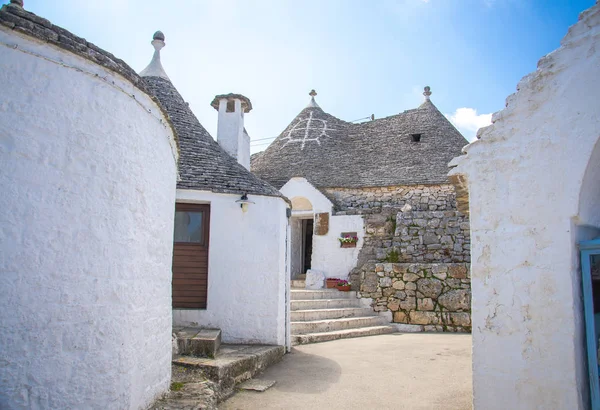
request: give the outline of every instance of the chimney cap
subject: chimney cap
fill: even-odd
[[[229,94],[216,95],[212,102],[211,101],[211,106],[218,111],[219,109],[219,104],[220,100],[225,99],[228,101],[232,101],[237,99],[241,101],[241,104],[243,112],[246,113],[250,112],[253,108],[250,99],[240,94],[229,93]]]

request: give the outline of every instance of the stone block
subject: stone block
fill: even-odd
[[[451,278],[462,279],[466,279],[467,277],[467,267],[463,265],[451,265],[448,270],[448,274]]]
[[[417,285],[413,282],[409,282],[405,284],[405,289],[408,290],[415,291],[417,289]]]
[[[398,299],[395,299],[391,298],[388,303],[387,306],[388,309],[394,312],[397,311],[398,311],[400,302]]]
[[[423,235],[423,244],[428,245],[434,244],[438,244],[440,243],[439,239],[437,235],[429,232],[428,232]]]
[[[452,324],[465,327],[471,326],[471,322],[470,313],[466,312],[457,312],[453,313],[449,313]]]
[[[392,287],[397,290],[404,290],[405,288],[405,284],[404,282],[400,280],[397,280],[393,282]]]
[[[306,274],[305,287],[306,289],[311,290],[324,289],[325,277],[324,273],[315,270],[309,269]]]
[[[379,286],[383,288],[390,287],[392,286],[392,279],[389,277],[384,277],[379,279]]]
[[[414,333],[421,332],[423,331],[423,327],[419,325],[405,324],[392,324],[392,326],[394,326],[398,332],[403,333]]]
[[[450,311],[469,310],[471,302],[470,291],[465,289],[455,289],[457,290],[452,290],[442,295],[438,299],[438,303],[448,310]]]
[[[405,310],[415,310],[416,308],[416,298],[414,297],[407,297],[406,299],[400,302],[400,309]]]
[[[434,307],[433,299],[429,298],[424,298],[422,299],[417,299],[417,309],[421,311],[433,311]]]
[[[420,278],[419,277],[417,274],[413,273],[405,273],[403,276],[404,283],[405,282],[413,282]]]
[[[434,312],[429,312],[413,311],[409,313],[409,315],[411,324],[429,325],[430,324],[439,324],[440,322],[438,315],[438,313]]]
[[[389,297],[395,294],[395,289],[391,287],[389,287],[382,290],[383,297]]]
[[[321,235],[319,236],[326,235],[329,231],[329,213],[317,213],[316,215],[315,213],[314,224],[314,234],[317,235]]]
[[[408,318],[405,312],[401,311],[395,311],[393,314],[393,321],[396,323],[407,323]]]
[[[418,280],[417,283],[418,290],[425,296],[431,298],[437,298],[441,294],[443,287],[442,283],[440,280],[432,278],[424,278]]]

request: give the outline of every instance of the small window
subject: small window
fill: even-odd
[[[175,216],[174,238],[174,242],[183,243],[191,243],[204,244],[203,212],[180,211],[176,211]]]
[[[226,112],[235,112],[235,101],[233,100],[231,100],[227,102],[227,105]]]
[[[415,142],[420,142],[422,134],[418,133],[414,133],[416,134],[411,134],[412,141]]]

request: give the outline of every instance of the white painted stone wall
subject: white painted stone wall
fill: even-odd
[[[207,310],[187,309],[173,309],[173,320],[176,325],[197,325],[222,329],[222,341],[229,343],[254,343],[286,345],[286,315],[290,299],[286,294],[289,288],[289,273],[286,261],[286,237],[288,225],[286,213],[287,204],[282,198],[251,195],[247,197],[256,204],[250,204],[246,213],[242,212],[239,204],[235,202],[240,196],[192,190],[177,190],[177,202],[209,203],[211,208]]]
[[[559,49],[541,59],[537,71],[523,78],[517,87],[518,92],[508,97],[507,108],[493,116],[493,125],[479,131],[479,139],[465,148],[466,155],[453,160],[451,175],[466,177],[469,192],[472,242],[472,293],[474,406],[476,410],[513,409],[588,409],[588,383],[585,354],[582,300],[577,242],[598,234],[600,226],[600,124],[600,82],[598,78],[600,63],[600,6],[596,5],[586,12],[562,41]]]
[[[306,198],[312,205],[312,211],[291,212],[295,216],[303,216],[326,212],[330,214],[328,235],[313,235],[313,244],[311,269],[323,272],[326,277],[346,278],[352,269],[356,267],[358,256],[364,242],[364,224],[363,217],[359,215],[348,215],[336,216],[332,215],[333,203],[323,194],[304,178],[296,177],[291,179],[281,188],[281,192],[294,202],[294,198]],[[342,232],[356,232],[359,240],[356,248],[341,248],[338,239]]]
[[[173,219],[176,176],[176,150],[172,132],[158,106],[149,97],[116,74],[55,47],[16,35],[14,31],[0,27],[0,272],[0,409],[142,409],[169,388],[171,351],[171,270]]]

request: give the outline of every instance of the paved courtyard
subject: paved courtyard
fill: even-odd
[[[317,344],[297,346],[279,362],[257,378],[276,380],[278,384],[263,393],[242,391],[220,405],[218,409],[229,410],[254,409],[363,409],[460,410],[471,409],[472,388],[471,353],[471,336],[466,334],[395,334],[340,340]]]

